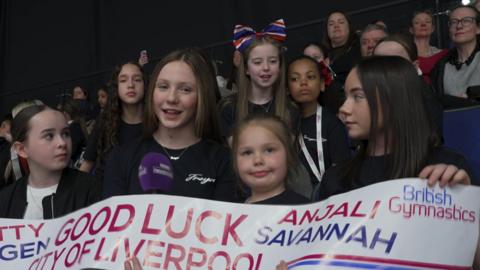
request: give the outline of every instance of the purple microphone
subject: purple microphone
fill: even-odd
[[[139,167],[138,174],[141,187],[144,192],[156,194],[157,193],[163,194],[164,193],[169,193],[172,187],[173,179],[173,171],[172,166],[169,159],[165,155],[158,153],[151,152],[146,154],[143,158]]]

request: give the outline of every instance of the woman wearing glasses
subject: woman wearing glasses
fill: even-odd
[[[438,62],[431,75],[432,83],[435,89],[439,94],[463,98],[468,98],[468,94],[467,89],[480,85],[480,49],[477,36],[480,34],[480,12],[472,6],[459,6],[452,10],[449,16],[449,34],[452,41],[455,46],[445,58]]]

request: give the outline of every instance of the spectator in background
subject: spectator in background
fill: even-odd
[[[71,167],[78,169],[80,165],[83,158],[83,153],[85,149],[88,135],[87,126],[84,115],[82,113],[77,102],[74,100],[66,100],[66,101],[58,105],[57,109],[63,113],[67,121],[70,131],[70,135],[72,143],[71,156]]]
[[[105,85],[98,89],[97,94],[97,101],[100,109],[100,113],[106,107],[108,100],[108,89],[106,85]]]
[[[379,42],[372,55],[387,56],[399,56],[409,61],[416,69],[419,76],[421,76],[421,73],[418,67],[418,60],[417,62],[418,55],[416,46],[411,36],[404,34],[392,34]],[[441,138],[443,133],[443,108],[438,96],[436,96],[430,86],[425,83],[422,78],[418,77],[423,83],[423,90],[421,93],[424,105],[427,111],[427,115],[434,131],[435,131],[439,138]]]
[[[78,102],[80,109],[85,116],[86,120],[87,121],[88,121],[95,118],[95,110],[93,104],[90,103],[89,98],[88,91],[84,88],[86,87],[78,86],[78,85],[73,88],[72,93],[72,98]]]
[[[328,65],[328,58],[326,58],[327,53],[327,49],[322,45],[320,43],[314,42],[309,42],[305,47],[304,45],[303,54],[310,57],[314,59],[319,63],[324,60],[324,63]]]
[[[109,84],[111,88],[108,104],[91,134],[88,139],[86,152],[80,170],[86,172],[91,172],[94,167],[98,181],[103,182],[103,169],[111,151],[114,147],[129,143],[142,136],[143,126],[144,88],[147,78],[140,65],[136,62],[131,61],[115,67]]]
[[[74,100],[87,100],[88,98],[88,93],[85,89],[80,86],[75,86],[72,91],[72,96]]]
[[[379,41],[387,36],[388,34],[385,29],[385,28],[379,25],[375,24],[368,24],[362,32],[360,38],[360,42],[361,56],[363,57],[367,57],[372,55],[374,49]]]
[[[469,105],[471,102],[464,99],[468,98],[467,91],[469,87],[480,86],[480,48],[477,37],[480,33],[480,12],[472,6],[458,6],[451,11],[448,23],[450,37],[455,47],[450,50],[447,56],[438,62],[431,74],[432,85],[439,94],[444,95],[443,102],[448,107],[454,107],[464,105]]]
[[[375,20],[373,21],[369,24],[374,24],[379,26],[383,28],[386,31],[384,32],[388,32],[388,28],[386,24],[383,20]]]
[[[431,12],[427,10],[421,11],[415,12],[412,18],[411,23],[409,30],[413,37],[417,48],[418,54],[418,63],[419,67],[422,72],[422,76],[429,85],[430,83],[430,73],[433,68],[438,61],[444,57],[445,57],[449,50],[445,49],[441,50],[434,46],[430,45],[431,36],[434,31],[434,25],[433,16]]]
[[[0,127],[0,190],[4,186],[9,183],[5,177],[5,170],[10,159],[11,137],[11,132],[10,134],[12,119],[11,114],[7,114],[2,121]]]
[[[331,67],[336,75],[335,80],[339,82],[343,86],[348,73],[360,57],[360,51],[358,42],[358,38],[353,28],[350,20],[345,13],[338,11],[334,11],[327,16],[326,27],[326,35],[324,35],[323,44],[329,50],[328,55]]]

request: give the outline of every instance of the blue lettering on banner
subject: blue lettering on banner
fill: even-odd
[[[396,231],[388,235],[382,235],[382,230],[377,228],[373,235],[368,233],[367,227],[363,225],[357,228],[352,228],[349,223],[342,225],[335,223],[334,224],[322,225],[318,226],[318,228],[313,227],[297,230],[287,230],[283,229],[275,232],[271,227],[266,226],[258,230],[258,235],[255,240],[256,244],[272,246],[272,245],[285,246],[308,244],[317,241],[343,241],[346,243],[360,243],[363,248],[374,249],[383,249],[386,254],[390,253],[394,245],[397,235]],[[356,229],[353,231],[349,231],[349,229]]]
[[[421,203],[425,203],[446,206],[452,206],[452,195],[446,192],[448,191],[444,188],[442,192],[434,192],[436,190],[425,187],[426,188],[417,189],[411,185],[404,185],[403,192],[403,200],[408,201],[413,201]]]
[[[50,239],[49,237],[46,242],[41,241],[24,243],[18,245],[8,244],[0,246],[0,261],[7,261],[14,260],[18,258],[23,259],[32,257],[39,254],[42,250],[46,250]]]

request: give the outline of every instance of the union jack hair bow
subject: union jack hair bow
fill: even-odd
[[[234,31],[234,35],[233,44],[237,51],[243,52],[251,43],[254,39],[258,37],[267,36],[281,43],[286,40],[286,29],[285,24],[283,19],[279,19],[274,22],[270,24],[266,27],[260,32],[256,32],[250,27],[242,25],[236,25]]]

